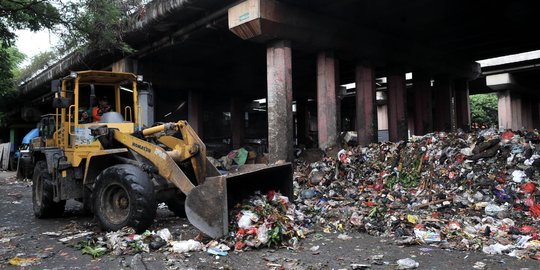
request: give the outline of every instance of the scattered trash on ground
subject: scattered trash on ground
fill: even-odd
[[[519,258],[540,258],[540,243],[538,239],[540,210],[538,186],[540,182],[540,154],[539,135],[536,131],[498,132],[492,128],[475,133],[433,133],[422,136],[414,136],[407,142],[385,142],[363,146],[352,147],[338,151],[337,155],[312,163],[297,160],[295,170],[295,202],[297,210],[304,215],[303,226],[326,233],[337,233],[340,240],[347,231],[359,231],[378,236],[393,237],[398,245],[430,244],[449,249],[466,250],[480,250],[489,254],[504,254]]]
[[[99,235],[82,228],[42,233],[79,249],[82,253],[97,257],[107,254],[121,255],[159,250],[182,254],[201,250],[214,257],[225,256],[232,252],[268,247],[295,249],[301,248],[301,241],[307,234],[314,233],[315,238],[329,236],[340,241],[351,241],[350,232],[365,232],[372,235],[391,238],[399,245],[416,245],[423,244],[448,249],[481,251],[487,254],[504,255],[520,258],[540,259],[540,199],[540,142],[538,133],[529,131],[503,132],[490,129],[474,133],[435,133],[413,137],[407,142],[386,142],[343,149],[335,155],[310,163],[299,159],[295,162],[294,185],[295,198],[287,198],[277,192],[257,193],[234,207],[230,214],[229,235],[221,239],[182,239],[165,229],[137,234],[128,228]],[[225,168],[232,164],[242,164],[252,159],[250,152],[239,150],[227,156]],[[383,254],[369,257],[369,264],[351,264],[352,269],[361,269],[383,264]],[[411,269],[420,266],[414,259],[408,258],[396,261],[399,269]],[[321,246],[303,246],[314,254],[320,253]],[[472,268],[481,269],[486,265],[477,261]],[[280,263],[268,261],[270,267],[281,267]],[[7,243],[12,239],[4,235],[0,242]],[[27,262],[18,257],[10,264]]]
[[[229,243],[236,250],[244,250],[249,248],[270,247],[279,247],[283,246],[294,249],[299,248],[299,239],[304,238],[307,231],[297,223],[303,221],[303,214],[297,211],[295,205],[288,201],[290,199],[277,192],[271,191],[266,194],[256,194],[235,207],[231,212],[230,223],[230,235],[227,239]]]
[[[8,260],[10,265],[23,267],[35,265],[39,263],[40,259],[39,257],[22,257],[16,256]]]
[[[419,263],[414,260],[410,258],[404,258],[406,259],[401,259],[397,260],[397,269],[413,269],[418,267],[419,265]]]

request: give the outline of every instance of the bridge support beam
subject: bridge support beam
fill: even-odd
[[[456,110],[456,127],[465,130],[469,130],[471,125],[470,110],[469,91],[468,87],[468,83],[466,79],[455,79],[454,82],[455,106]]]
[[[293,137],[292,91],[292,59],[290,42],[286,41],[278,41],[267,45],[267,86],[268,130],[269,162],[275,162],[279,160],[292,161],[293,157],[293,148],[294,144]]]
[[[232,145],[233,149],[237,149],[243,146],[244,137],[245,131],[245,113],[244,106],[245,104],[243,99],[238,97],[232,97],[230,101],[231,119],[231,127]]]
[[[203,97],[200,91],[193,90],[189,90],[188,95],[188,122],[202,140],[204,132],[203,127],[203,112],[202,101]]]
[[[497,93],[498,99],[498,120],[499,128],[506,129],[518,130],[523,128],[528,129],[535,128],[540,122],[539,107],[538,100],[533,97],[513,92],[509,90],[502,90]]]
[[[433,105],[432,98],[431,79],[430,75],[424,72],[417,72],[419,71],[413,73],[413,85],[414,107],[413,105],[414,113],[414,127],[415,135],[423,135],[433,131],[433,116],[432,109]]]
[[[323,150],[336,145],[338,132],[337,125],[337,119],[338,115],[337,106],[337,85],[336,74],[337,62],[332,53],[322,52],[317,55],[317,110],[318,132],[318,138],[319,148]]]
[[[451,80],[448,76],[439,76],[435,78],[433,95],[435,96],[435,100],[434,121],[434,131],[452,131],[452,121],[454,112],[452,104],[452,98],[453,88]]]
[[[389,140],[395,142],[402,140],[407,140],[408,136],[408,124],[406,110],[406,84],[405,73],[392,71],[387,78],[388,86],[388,118]]]
[[[377,112],[375,78],[375,73],[374,68],[363,65],[357,65],[355,70],[356,92],[356,129],[358,136],[358,145],[367,145],[374,142],[377,142],[378,138]]]

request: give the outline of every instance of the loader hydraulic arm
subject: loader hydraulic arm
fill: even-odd
[[[175,132],[177,131],[181,133],[182,139],[172,136],[165,135],[157,137],[157,140],[172,150],[166,152],[175,162],[182,162],[191,159],[192,166],[198,183],[201,184],[204,180],[206,176],[206,149],[205,145],[196,133],[186,121],[179,121],[175,123],[167,123],[142,130],[141,132],[143,136],[151,136],[158,133],[162,134],[163,133],[167,134],[172,131]]]
[[[116,130],[112,130],[114,139],[124,145],[129,149],[131,149],[147,159],[157,167],[159,174],[179,188],[184,194],[189,194],[194,187],[193,183],[189,179],[171,157],[167,155],[166,151],[162,148],[156,145],[131,135],[120,132]]]

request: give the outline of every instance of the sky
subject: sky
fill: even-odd
[[[34,32],[27,30],[16,30],[17,38],[16,45],[19,50],[26,55],[26,59],[20,66],[24,66],[28,64],[30,59],[37,54],[49,50],[58,41],[58,37],[46,30]]]

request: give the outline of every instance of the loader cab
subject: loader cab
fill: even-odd
[[[69,161],[76,165],[86,157],[89,153],[102,149],[100,143],[91,135],[90,128],[96,126],[105,125],[110,128],[114,128],[127,133],[132,133],[139,130],[141,125],[140,113],[137,98],[137,76],[130,73],[91,70],[87,71],[73,72],[68,76],[52,83],[51,87],[54,94],[53,106],[56,110],[55,116],[56,130],[53,137],[59,148],[65,150]],[[98,105],[98,100],[103,97],[107,97],[111,111],[104,112],[99,121],[92,120],[92,109]]]

